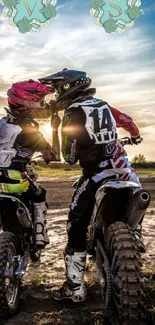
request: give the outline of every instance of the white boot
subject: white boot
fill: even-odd
[[[47,211],[46,202],[42,202],[38,203],[33,203],[34,207],[34,220],[35,238],[35,242],[36,246],[40,248],[44,248],[49,242],[49,238],[47,233],[46,222],[46,217]]]
[[[60,289],[54,292],[53,297],[57,300],[70,299],[74,302],[80,302],[85,301],[87,296],[86,289],[84,283],[84,276],[86,260],[86,251],[82,251],[84,252],[75,252],[70,255],[65,253],[66,274],[67,280]]]

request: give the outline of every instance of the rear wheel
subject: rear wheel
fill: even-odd
[[[136,242],[134,236],[132,229],[126,224],[122,222],[116,222],[109,227],[106,232],[105,237],[105,243],[107,255],[110,263],[111,272],[112,288],[112,298],[111,315],[112,325],[145,325],[145,294],[144,281],[143,276],[141,272],[141,265],[140,256]]]
[[[16,237],[11,233],[9,232],[4,232],[0,234],[0,317],[7,318],[15,314],[18,308],[19,300],[19,290],[20,282],[15,273],[18,266],[18,262],[13,258],[19,254],[18,249],[18,245]]]

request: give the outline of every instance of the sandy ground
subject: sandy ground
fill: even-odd
[[[47,219],[50,238],[50,243],[42,253],[41,261],[36,263],[30,263],[26,274],[23,280],[20,311],[16,316],[4,323],[8,325],[61,325],[70,325],[74,324],[79,325],[96,325],[107,324],[99,292],[99,288],[96,284],[96,280],[95,267],[89,268],[86,273],[86,281],[88,289],[88,299],[86,303],[75,304],[67,302],[64,304],[54,301],[50,292],[65,280],[64,271],[63,252],[66,242],[66,223],[69,205],[72,193],[72,185],[74,178],[69,177],[65,180],[44,178],[40,180],[42,184],[47,190],[47,200],[49,204],[48,215]],[[155,217],[155,207],[154,203],[155,197],[155,192],[154,188],[155,178],[143,178],[142,183],[144,187],[151,192],[152,200],[143,224],[143,233],[147,251],[143,256],[143,262],[145,271],[152,272],[155,274],[155,247],[154,243]],[[154,324],[150,320],[147,325]]]

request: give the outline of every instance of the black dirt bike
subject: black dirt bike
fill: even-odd
[[[88,241],[89,251],[94,252],[99,280],[101,289],[101,293],[105,308],[110,311],[112,325],[145,325],[145,290],[144,279],[141,270],[141,262],[139,244],[135,237],[134,230],[142,218],[150,202],[150,194],[143,189],[139,190],[137,183],[129,181],[125,181],[114,179],[105,179],[96,194],[96,200],[93,213],[88,231]],[[122,145],[131,144],[131,138],[123,138],[119,140]]]
[[[6,319],[12,316],[17,312],[19,303],[20,293],[20,288],[21,280],[26,271],[27,266],[29,257],[34,262],[40,260],[41,250],[37,249],[35,245],[33,219],[34,221],[32,204],[30,201],[26,202],[22,200],[20,196],[19,197],[12,195],[0,193],[0,223],[2,232],[0,234],[0,318]],[[33,180],[27,174],[27,177],[31,183],[32,186],[37,186],[37,183]],[[5,182],[10,183],[15,182],[15,180],[10,179],[7,177]],[[2,181],[0,177],[0,181],[4,183],[5,181],[4,176]]]

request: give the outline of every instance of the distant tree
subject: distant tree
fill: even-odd
[[[144,155],[142,154],[137,154],[139,155],[135,155],[131,161],[133,163],[146,163],[146,159]]]

